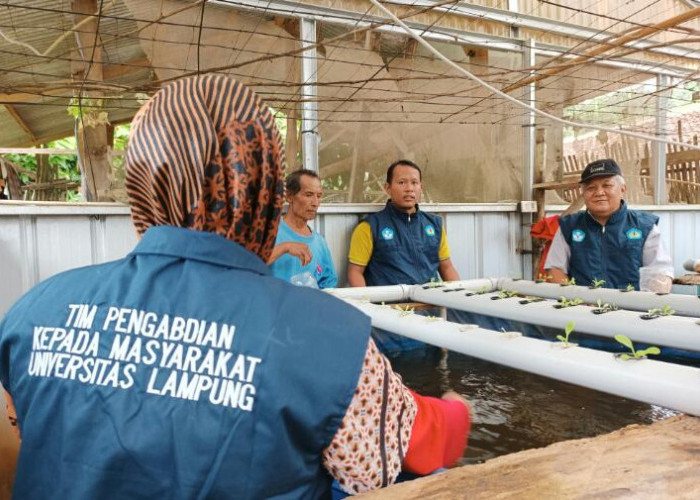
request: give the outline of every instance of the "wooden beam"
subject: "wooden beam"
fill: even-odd
[[[580,182],[580,177],[576,176],[575,178],[565,178],[561,181],[556,181],[542,182],[533,184],[533,190],[551,190],[568,189],[578,187]]]
[[[82,175],[83,196],[88,201],[111,201],[110,191],[111,187],[111,162],[109,156],[109,140],[107,136],[107,128],[105,124],[98,124],[94,126],[86,126],[79,121],[76,136],[79,151],[78,162]],[[73,17],[74,23],[81,23],[83,30],[75,33],[76,45],[73,54],[71,68],[71,76],[75,82],[87,81],[94,82],[100,82],[104,80],[102,60],[102,46],[98,31],[98,22],[94,14],[98,12],[98,2],[94,0],[71,0],[71,10],[75,13]],[[83,97],[98,99],[103,98],[103,93],[99,91],[88,91]]]
[[[77,155],[79,150],[64,148],[17,148],[7,147],[9,148],[0,147],[0,154],[33,154],[56,155]],[[125,152],[120,150],[114,150],[111,154],[114,156],[121,156],[125,154]]]
[[[103,66],[103,80],[109,80],[114,79],[122,76],[129,75],[144,69],[151,69],[151,62],[145,57],[143,57],[120,63],[107,64]]]
[[[28,136],[32,143],[36,143],[37,139],[36,137],[30,128],[19,114],[17,110],[11,105],[5,105],[5,107],[13,119]]]
[[[635,41],[660,32],[696,18],[700,17],[700,6],[651,26],[637,29],[625,35],[620,36],[608,41],[601,42],[595,47],[580,56],[574,58],[556,66],[557,67],[546,68],[555,60],[560,59],[560,56],[556,56],[543,64],[533,68],[537,73],[535,76],[529,77],[504,88],[502,92],[510,92],[529,84],[543,79],[585,62],[589,61],[599,55],[609,51],[615,48],[625,47],[627,43]]]
[[[32,93],[16,92],[18,93],[0,93],[0,103],[7,105],[7,104],[22,103],[37,103],[42,101],[42,96]]]
[[[545,166],[547,156],[546,129],[542,128],[537,128],[535,132],[535,145],[533,183],[533,200],[537,205],[537,212],[534,220],[538,222],[545,217],[545,190],[534,188],[539,183],[543,183],[544,178]],[[531,260],[533,280],[538,278],[539,263],[542,252],[542,242],[536,238],[531,238],[531,245],[532,251]]]

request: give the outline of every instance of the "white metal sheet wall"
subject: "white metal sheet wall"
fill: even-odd
[[[21,294],[40,281],[67,269],[121,258],[131,250],[137,241],[130,221],[128,208],[115,205],[9,205],[2,203],[0,207],[0,315],[4,313]],[[446,204],[423,207],[428,211],[444,215],[453,261],[462,278],[495,277],[519,277],[523,275],[522,257],[516,251],[523,234],[520,215],[515,204],[458,205]],[[673,256],[677,275],[683,274],[682,264],[685,259],[700,257],[700,206],[656,206],[647,208],[659,215],[663,237]],[[345,276],[347,251],[352,230],[362,216],[380,208],[375,205],[326,205],[320,212],[314,226],[327,238],[342,284]]]

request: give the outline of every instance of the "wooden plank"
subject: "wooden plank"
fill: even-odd
[[[582,63],[591,62],[595,57],[619,47],[624,47],[629,43],[654,35],[666,29],[696,18],[700,17],[700,7],[696,7],[656,24],[635,29],[622,35],[595,46],[591,49],[582,53],[578,56],[563,63],[552,65],[556,59],[561,59],[561,56],[555,56],[534,68],[535,75],[521,80],[505,88],[502,92],[509,92],[559,73],[571,67],[578,66]]]
[[[580,177],[576,176],[575,178],[566,178],[562,181],[549,181],[545,182],[537,183],[533,185],[533,189],[542,190],[544,191],[549,190],[570,189],[574,188],[578,188],[580,181]]]
[[[515,453],[488,460],[484,463],[453,468],[444,473],[408,481],[357,496],[357,500],[419,500],[465,499],[474,500],[514,499],[532,500],[549,499],[677,498],[692,499],[700,497],[700,475],[696,474],[700,466],[700,418],[682,415],[658,421],[650,425],[632,425],[611,433],[595,437],[566,441],[535,449]]]
[[[12,117],[13,119],[28,136],[32,143],[36,143],[37,139],[33,132],[22,118],[16,109],[12,105],[6,104],[5,107],[8,112]]]
[[[109,156],[109,141],[105,124],[99,124],[95,126],[84,126],[79,122],[76,137],[79,151],[78,161],[83,177],[83,196],[88,201],[109,201],[113,199],[110,194],[111,182],[111,162]],[[83,29],[75,33],[76,47],[73,52],[71,67],[71,76],[77,82],[87,80],[95,82],[103,81],[102,45],[97,32],[98,27],[97,18],[93,16],[98,10],[97,0],[71,0],[71,8],[74,13],[73,18],[75,23],[82,23]],[[102,92],[93,91],[84,93],[86,98],[99,99],[103,97]]]
[[[533,200],[537,205],[537,212],[535,218],[536,222],[541,220],[545,214],[545,200],[546,190],[534,188],[539,183],[543,183],[547,154],[546,133],[546,129],[542,128],[537,128],[535,132],[535,159],[533,181]],[[532,258],[532,278],[536,279],[539,267],[539,262],[542,252],[542,241],[536,238],[531,238]]]

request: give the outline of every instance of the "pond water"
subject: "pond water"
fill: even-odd
[[[675,415],[674,411],[625,399],[513,369],[456,353],[451,352],[441,359],[402,357],[391,359],[392,365],[402,376],[406,384],[424,395],[439,396],[447,390],[454,390],[469,399],[475,411],[468,447],[462,459],[462,464],[479,463],[494,457],[523,450],[545,446],[560,441],[594,436],[610,432],[635,423],[648,423]]]

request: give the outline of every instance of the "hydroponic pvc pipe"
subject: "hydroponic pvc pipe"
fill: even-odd
[[[563,348],[558,344],[530,338],[511,333],[503,333],[442,321],[436,321],[419,315],[406,315],[387,306],[349,300],[348,302],[369,315],[374,326],[408,337],[492,362],[631,399],[700,416],[700,371],[696,368],[650,360],[630,361],[619,360],[609,353],[576,347]]]
[[[625,292],[620,290],[600,288],[594,289],[582,286],[562,286],[558,284],[546,283],[539,283],[523,280],[513,280],[509,278],[500,278],[496,280],[498,289],[512,290],[522,294],[555,299],[563,296],[568,299],[581,298],[585,303],[594,304],[599,298],[605,303],[615,304],[622,309],[627,309],[643,311],[654,308],[658,308],[668,305],[676,311],[676,315],[700,317],[700,299],[696,296],[676,294],[664,294],[660,295],[652,292]]]
[[[413,287],[410,295],[412,300],[520,322],[563,329],[569,321],[575,321],[575,332],[612,338],[618,334],[626,335],[635,341],[696,351],[700,351],[700,326],[695,318],[670,316],[642,319],[642,312],[618,310],[597,315],[593,313],[594,307],[583,305],[558,309],[554,307],[557,303],[551,300],[521,304],[522,297],[505,298],[493,300],[498,294],[484,294],[467,296],[462,292],[445,292],[449,287],[428,289]]]
[[[410,291],[414,285],[392,285],[390,286],[377,286],[346,288],[327,289],[326,291],[340,298],[347,299],[351,299],[368,300],[375,303],[382,302],[391,302],[406,301],[410,300]],[[492,291],[496,289],[496,280],[486,279],[476,279],[472,280],[453,281],[448,283],[450,288],[457,288],[474,291],[479,290],[485,290]]]

